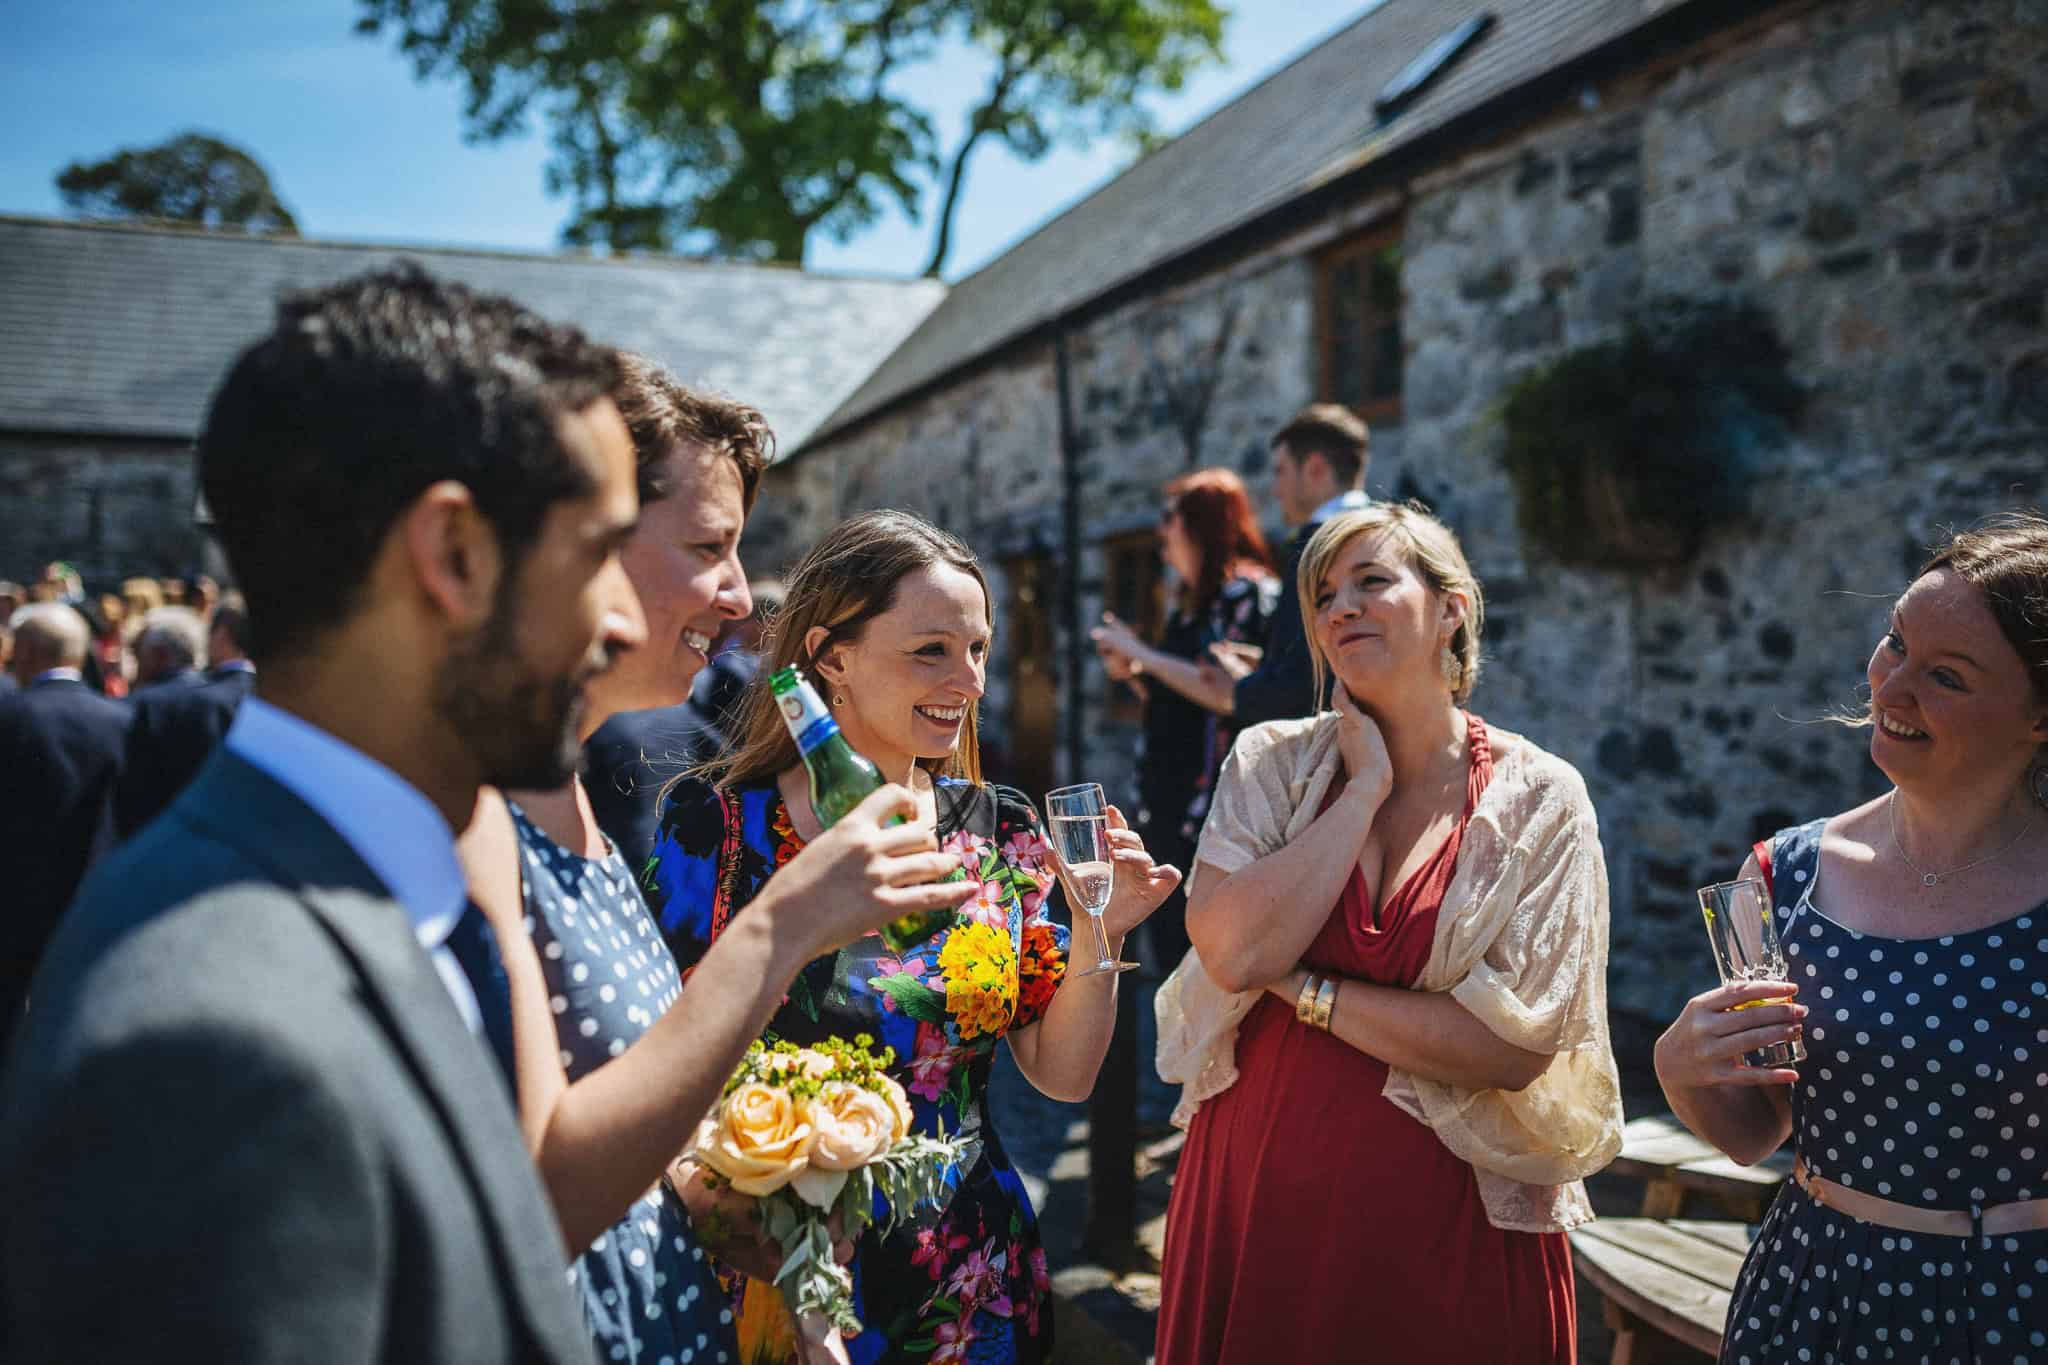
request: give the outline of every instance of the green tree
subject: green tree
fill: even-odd
[[[547,183],[575,204],[565,240],[618,250],[696,248],[735,257],[800,263],[813,230],[843,241],[875,221],[892,201],[917,220],[924,190],[942,165],[932,113],[904,95],[905,71],[929,59],[947,36],[965,37],[995,57],[995,79],[946,162],[946,187],[930,272],[941,268],[968,155],[991,135],[1028,157],[1043,155],[1057,138],[1105,131],[1144,136],[1151,126],[1132,101],[1143,89],[1176,89],[1197,63],[1219,57],[1223,10],[1212,0],[601,0],[359,0],[361,31],[393,34],[422,77],[453,76],[465,82],[469,135],[489,141],[517,132],[536,113],[546,122],[553,147]]]
[[[268,235],[298,236],[296,220],[278,196],[265,169],[242,149],[200,132],[184,132],[157,146],[121,150],[103,161],[73,163],[57,174],[56,185],[68,209],[79,216],[145,219],[189,223],[212,228],[235,228]]]
[[[1153,146],[1157,128],[1137,99],[1149,89],[1176,91],[1203,62],[1220,59],[1226,10],[1211,0],[967,0],[964,19],[973,42],[995,56],[995,69],[983,98],[969,114],[966,132],[949,159],[927,276],[939,276],[951,249],[951,228],[970,156],[984,137],[994,137],[1027,162],[1041,159],[1060,138],[1080,142],[1097,133],[1120,136],[1144,151]]]

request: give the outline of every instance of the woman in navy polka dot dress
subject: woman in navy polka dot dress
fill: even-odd
[[[507,802],[522,853],[527,932],[539,950],[564,1071],[571,1084],[624,1053],[680,996],[680,978],[676,965],[616,847],[597,860],[566,850],[533,824],[516,802]],[[707,1365],[734,1359],[733,1319],[679,1201],[657,1184],[571,1262],[569,1273],[601,1361],[670,1362],[703,1360]]]
[[[1767,1215],[1736,1284],[1721,1356],[1730,1365],[1886,1360],[1965,1365],[2048,1361],[2048,766],[2048,521],[2014,516],[1957,537],[1934,554],[1901,599],[1869,664],[1871,756],[1895,786],[1866,806],[1784,831],[1759,846],[1742,872],[1769,884],[1791,981],[1718,988],[1694,998],[1659,1042],[1655,1062],[1666,1095],[1687,1126],[1739,1161],[1756,1162],[1791,1137],[1798,1167]],[[1744,1067],[1742,1053],[1803,1033],[1808,1057],[1793,1070]],[[1790,995],[1796,1003],[1734,1008]]]

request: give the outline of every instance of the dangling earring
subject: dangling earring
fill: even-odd
[[[1446,638],[1439,662],[1441,675],[1446,686],[1455,693],[1461,683],[1463,671],[1462,664],[1453,651],[1450,640]]]
[[[834,692],[831,698],[831,704],[835,707],[844,707],[846,704],[846,698],[841,694]]]

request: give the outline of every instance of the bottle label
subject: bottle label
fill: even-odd
[[[816,747],[838,733],[838,726],[813,688],[801,685],[776,698],[790,733],[796,740],[801,753],[808,754]]]
[[[836,721],[827,715],[811,721],[796,739],[800,754],[807,755],[841,733]]]

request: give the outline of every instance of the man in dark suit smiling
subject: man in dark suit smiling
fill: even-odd
[[[450,825],[468,818],[480,785],[559,786],[573,770],[582,686],[645,635],[639,606],[617,556],[637,517],[632,441],[608,394],[617,377],[612,353],[511,305],[398,268],[285,301],[273,332],[243,354],[214,398],[199,445],[202,488],[231,567],[248,596],[258,682],[217,752],[165,814],[101,865],[66,916],[39,969],[0,1115],[1,1264],[10,1350],[20,1360],[587,1362],[589,1346],[566,1283],[564,1249],[488,1046],[486,1020],[510,1007],[476,963],[482,916],[468,908]]]

